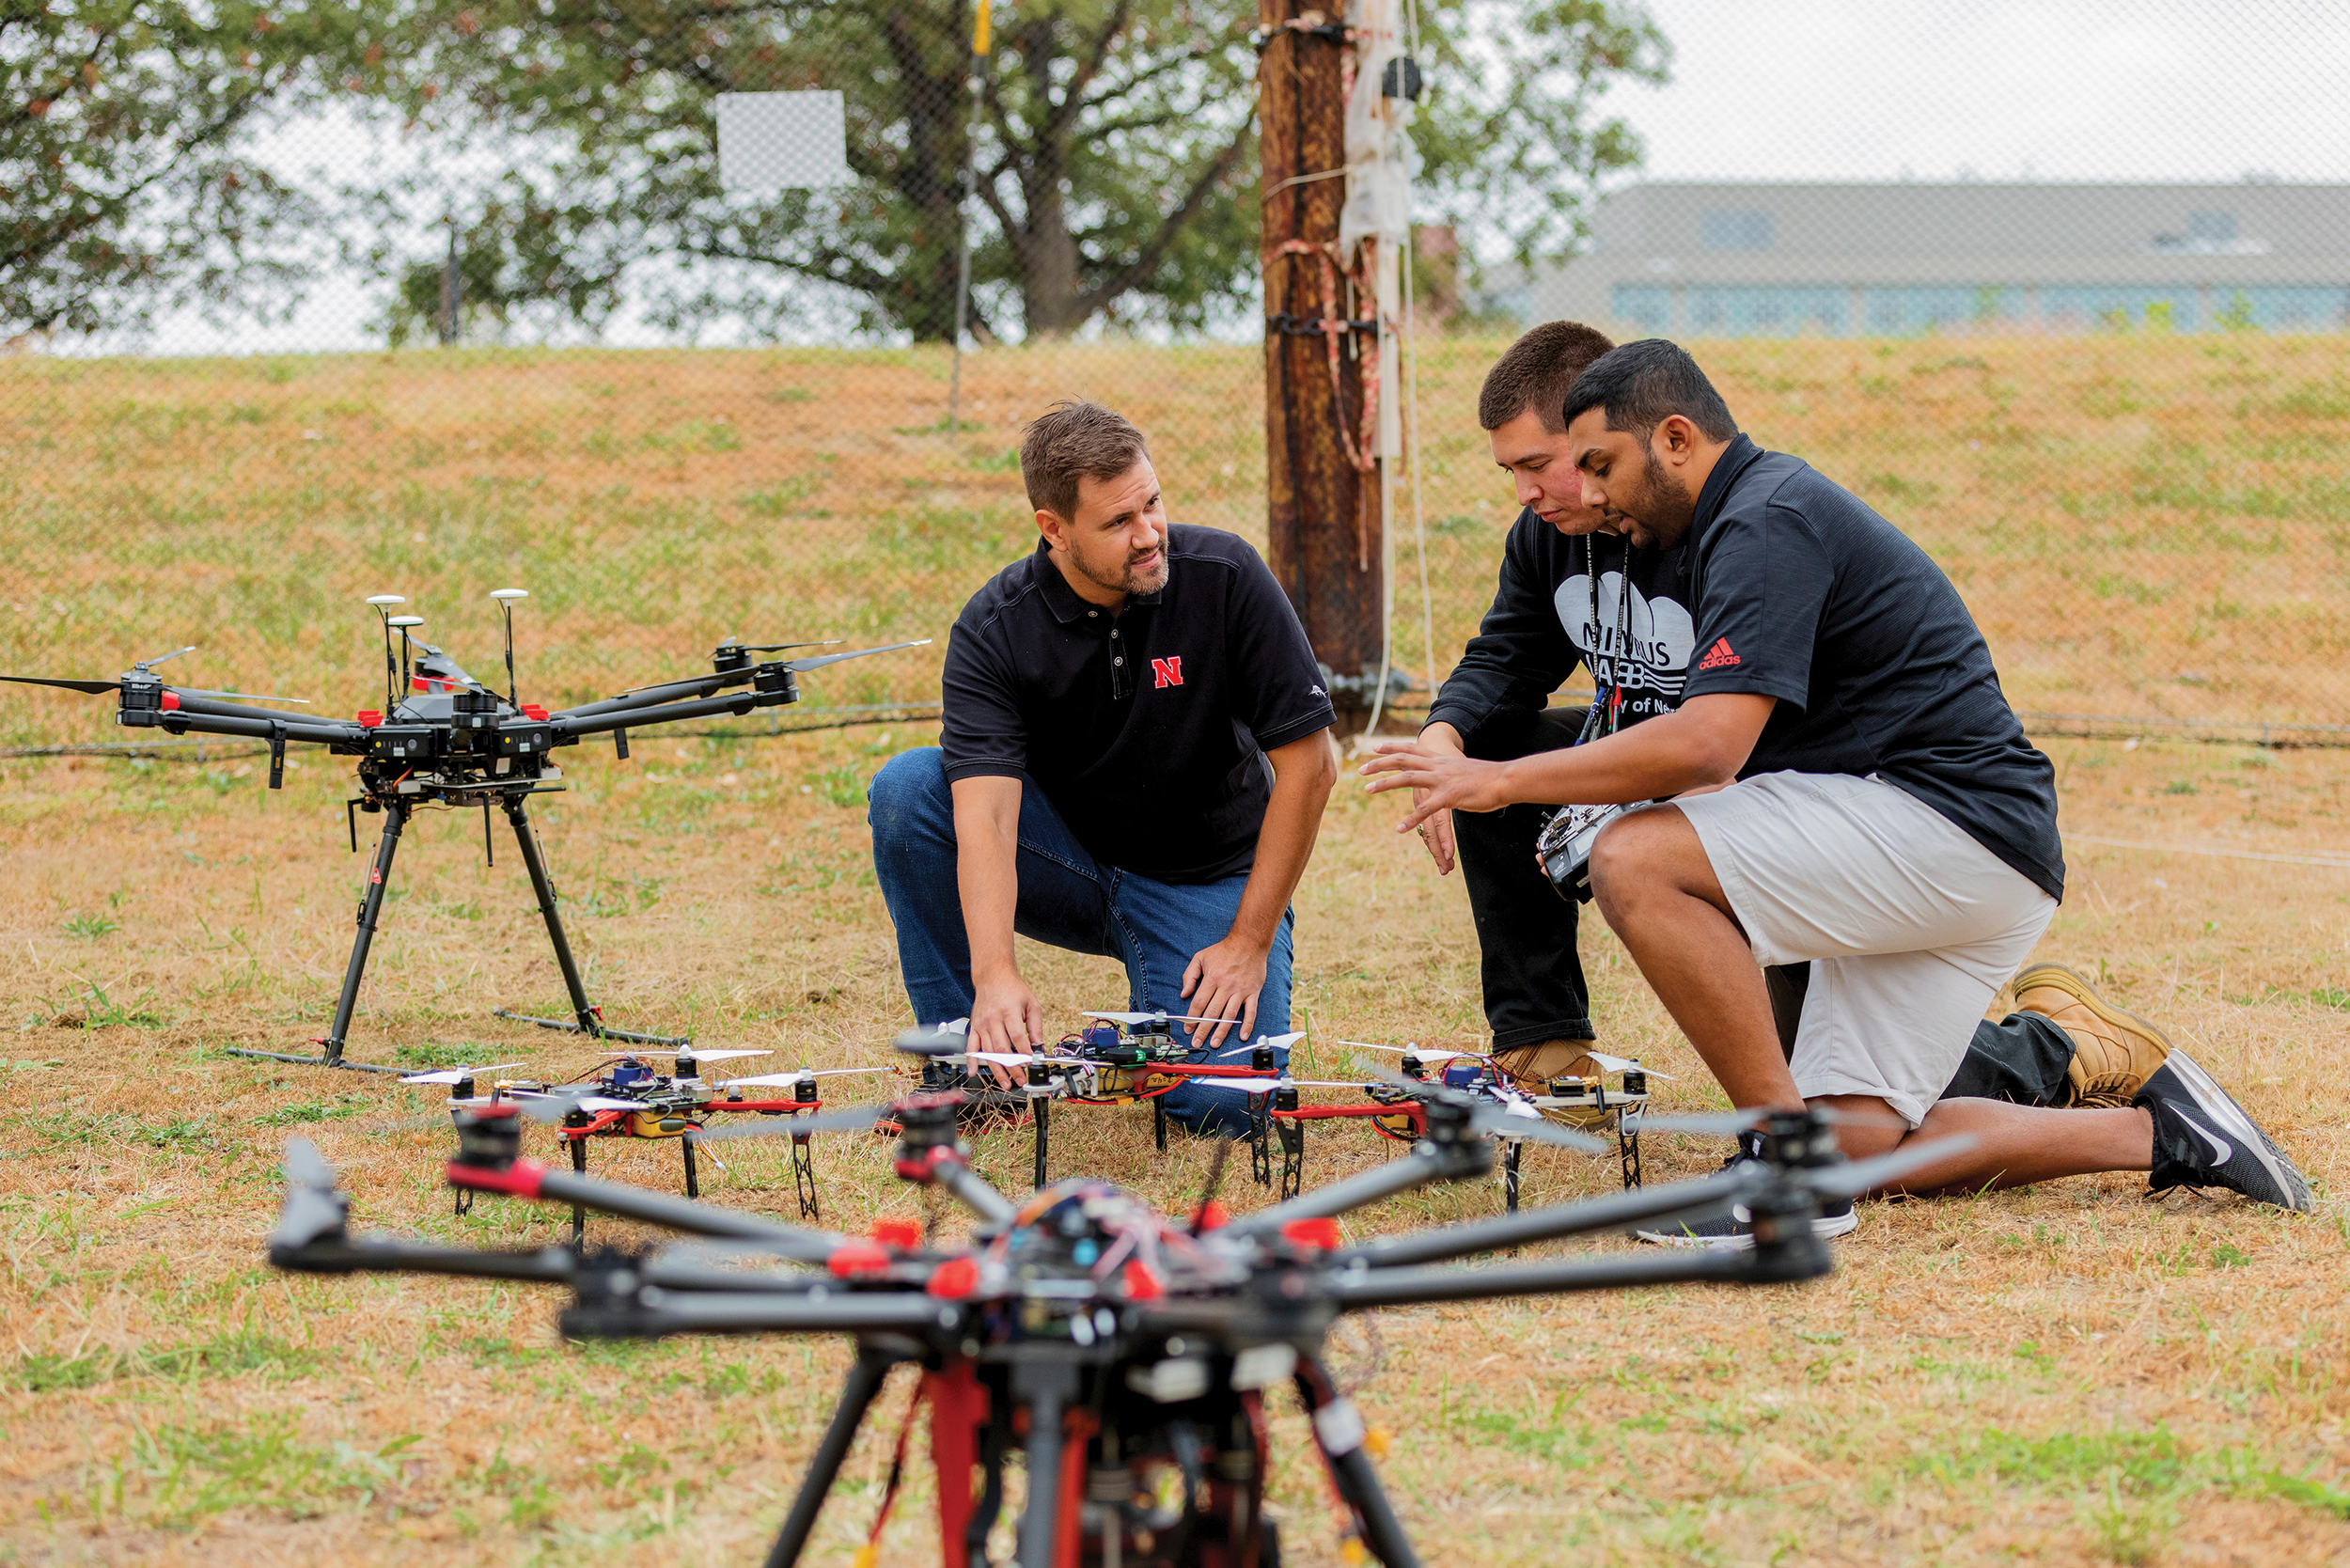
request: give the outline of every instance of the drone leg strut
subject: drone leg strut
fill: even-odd
[[[318,1058],[231,1048],[228,1055],[398,1074],[412,1070],[344,1061],[343,1054],[365,967],[378,922],[398,846],[410,808],[394,799],[383,806],[385,818],[356,917],[356,931],[332,1025]]]
[[[1296,1198],[1301,1191],[1305,1143],[1304,1123],[1292,1119],[1282,1119],[1276,1121],[1275,1130],[1281,1143],[1282,1164],[1278,1199],[1282,1202]]]
[[[1272,1184],[1270,1109],[1271,1094],[1261,1096],[1248,1095],[1249,1123],[1246,1135],[1249,1143],[1252,1179],[1261,1187]]]
[[[808,1135],[798,1135],[791,1139],[791,1158],[802,1219],[817,1223],[821,1218],[813,1165],[812,1139]]]
[[[603,1033],[602,1023],[588,1000],[558,914],[556,896],[521,795],[509,796],[504,805],[524,858],[580,1031],[595,1039]]]
[[[1295,1384],[1311,1419],[1316,1440],[1327,1462],[1335,1488],[1360,1522],[1363,1545],[1387,1568],[1419,1568],[1419,1561],[1386,1496],[1364,1447],[1365,1427],[1351,1402],[1340,1396],[1327,1372],[1318,1359],[1301,1356]]]
[[[1040,1192],[1047,1184],[1049,1137],[1049,1101],[1040,1099],[1032,1103],[1033,1148],[1033,1187]]]
[[[1064,1432],[1068,1401],[1076,1393],[1076,1373],[1073,1365],[1039,1360],[1016,1365],[1012,1389],[1014,1400],[1026,1405],[1030,1419],[1026,1444],[1029,1489],[1018,1539],[1019,1568],[1056,1568],[1060,1524]]]
[[[851,1447],[859,1426],[898,1357],[861,1348],[843,1387],[841,1395],[780,1532],[766,1560],[766,1568],[793,1568],[808,1542],[822,1506]]]
[[[570,1139],[572,1171],[584,1175],[587,1168],[586,1139],[582,1137]],[[572,1242],[575,1249],[582,1244],[586,1211],[584,1204],[574,1204],[572,1219]]]
[[[682,1158],[685,1196],[689,1199],[698,1199],[697,1171],[693,1145],[690,1137],[682,1136],[679,1140],[682,1153]]]
[[[1159,1152],[1165,1152],[1167,1147],[1167,1119],[1162,1096],[1152,1099],[1155,1145]]]
[[[1512,1214],[1518,1212],[1520,1194],[1520,1169],[1525,1145],[1524,1140],[1517,1139],[1507,1142],[1503,1159],[1506,1212]]]

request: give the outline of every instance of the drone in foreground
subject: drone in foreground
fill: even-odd
[[[607,1063],[590,1074],[558,1085],[526,1080],[497,1080],[487,1096],[476,1096],[477,1081],[500,1068],[457,1068],[404,1076],[403,1085],[450,1085],[453,1116],[507,1101],[535,1119],[552,1121],[576,1172],[585,1172],[589,1138],[677,1139],[682,1154],[685,1196],[699,1197],[696,1144],[713,1117],[724,1113],[806,1119],[822,1110],[819,1079],[890,1072],[885,1067],[813,1070],[728,1079],[703,1077],[700,1065],[768,1056],[773,1052],[755,1048],[637,1048],[607,1052]],[[792,1137],[791,1162],[801,1217],[812,1221],[822,1218],[809,1138],[804,1132]],[[585,1224],[585,1210],[573,1210],[573,1238],[578,1241]],[[659,1072],[647,1058],[670,1057],[670,1072]],[[460,1193],[456,1212],[468,1212],[472,1195]]]
[[[844,1389],[767,1561],[785,1568],[799,1561],[844,1458],[893,1367],[913,1364],[919,1379],[867,1545],[876,1550],[896,1497],[916,1411],[927,1407],[942,1562],[953,1568],[987,1563],[987,1537],[1004,1505],[1008,1456],[1025,1450],[1027,1490],[1016,1560],[1023,1567],[1223,1568],[1278,1563],[1281,1528],[1263,1509],[1271,1455],[1267,1390],[1291,1384],[1308,1413],[1349,1561],[1367,1554],[1391,1568],[1419,1561],[1371,1465],[1366,1420],[1323,1364],[1324,1338],[1340,1315],[1388,1307],[1692,1282],[1766,1286],[1817,1278],[1833,1265],[1811,1224],[1824,1200],[1860,1195],[1966,1142],[1950,1138],[1857,1164],[1844,1162],[1826,1121],[1806,1111],[1762,1117],[1763,1157],[1695,1180],[1347,1245],[1337,1216],[1426,1183],[1482,1177],[1494,1159],[1472,1105],[1443,1090],[1424,1105],[1425,1135],[1406,1156],[1234,1221],[1225,1219],[1211,1188],[1181,1216],[1161,1215],[1137,1196],[1099,1181],[1066,1181],[1017,1204],[973,1173],[958,1124],[961,1094],[921,1094],[822,1120],[830,1124],[898,1122],[897,1174],[958,1200],[976,1223],[967,1241],[926,1241],[919,1223],[885,1218],[868,1238],[820,1231],[552,1168],[522,1158],[515,1108],[496,1104],[462,1113],[447,1178],[457,1188],[587,1207],[716,1244],[583,1253],[568,1247],[487,1251],[348,1232],[348,1203],[316,1149],[298,1137],[288,1144],[288,1192],[267,1252],[278,1268],[319,1273],[420,1273],[541,1282],[570,1289],[561,1332],[576,1340],[717,1333],[847,1334],[858,1349]],[[1753,1215],[1752,1250],[1572,1257],[1482,1267],[1452,1266],[1461,1258],[1557,1239],[1716,1215],[1736,1204]]]
[[[356,932],[332,1023],[316,1057],[231,1047],[229,1055],[398,1074],[407,1070],[347,1060],[343,1053],[401,833],[415,811],[430,806],[481,809],[485,852],[494,863],[491,808],[502,808],[515,836],[573,1011],[571,1019],[540,1018],[497,1008],[494,1016],[634,1044],[683,1047],[690,1040],[612,1028],[588,998],[559,917],[556,894],[525,808],[526,799],[565,788],[551,753],[595,734],[611,734],[619,760],[628,758],[628,730],[799,701],[798,676],[831,664],[923,645],[930,639],[790,660],[754,657],[831,643],[745,645],[731,635],[713,650],[713,673],[633,689],[612,698],[557,711],[519,701],[511,614],[525,588],[493,590],[505,618],[507,690],[504,695],[468,674],[444,650],[415,638],[422,618],[390,612],[405,599],[390,593],[368,598],[383,623],[386,684],[383,705],[344,720],[250,705],[307,700],[168,685],[153,667],[194,648],[143,660],[113,682],[2,675],[0,681],[118,696],[120,725],[260,740],[269,745],[269,788],[281,789],[289,745],[323,745],[332,755],[357,757],[358,793],[345,803],[352,850],[357,852],[356,814],[384,817],[356,916]]]

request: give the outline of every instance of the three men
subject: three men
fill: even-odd
[[[1190,1031],[1202,1055],[1288,1030],[1292,948],[1291,895],[1308,859],[1337,769],[1332,706],[1297,616],[1254,549],[1228,532],[1170,524],[1142,431],[1096,402],[1058,403],[1027,430],[1021,468],[1041,536],[1036,551],[999,573],[969,601],[952,631],[945,665],[943,744],[892,758],[868,792],[877,875],[897,933],[903,979],[917,1021],[935,1024],[968,1016],[973,1048],[1011,1052],[1048,1042],[1042,1007],[1018,969],[1013,934],[1122,962],[1134,1009],[1223,1020]],[[1168,1112],[1198,1127],[1240,1109],[1239,1097],[1192,1084],[1167,1096]]]
[[[1678,548],[1698,651],[1677,711],[1577,746],[1506,760],[1479,760],[1421,741],[1391,745],[1365,767],[1372,790],[1412,789],[1411,827],[1442,810],[1492,811],[1515,804],[1665,802],[1606,828],[1591,858],[1597,904],[1716,1077],[1741,1107],[1820,1104],[1853,1114],[1839,1138],[1855,1157],[1885,1151],[1911,1137],[1968,1134],[1974,1144],[1909,1176],[1907,1190],[1968,1189],[2112,1169],[2151,1169],[2153,1186],[2222,1185],[2287,1208],[2310,1207],[2306,1181],[2192,1059],[2174,1049],[2124,1106],[2057,1110],[1985,1098],[1940,1099],[1968,1052],[1974,1025],[2045,930],[2064,884],[2051,764],[2027,741],[1999,691],[1987,649],[1953,588],[1923,552],[1862,503],[1795,459],[1754,447],[1697,366],[1677,345],[1651,339],[1609,352],[1578,377],[1563,409],[1571,455],[1587,496],[1639,549]],[[1784,1053],[1760,965],[1810,964],[1792,1055]],[[1711,1233],[1668,1239],[1732,1246],[1750,1240],[1734,1215]],[[1849,1214],[1820,1220],[1825,1234],[1851,1229]]]

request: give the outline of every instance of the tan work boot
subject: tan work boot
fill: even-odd
[[[2040,1014],[2062,1027],[2075,1043],[2075,1055],[2066,1071],[2074,1107],[2127,1105],[2169,1057],[2173,1047],[2166,1035],[2150,1021],[2109,1004],[2085,977],[2060,964],[2040,964],[2020,972],[2013,982],[2016,1011]]]
[[[1526,1092],[1542,1095],[1551,1079],[1573,1076],[1590,1083],[1601,1078],[1603,1070],[1589,1055],[1592,1041],[1559,1039],[1495,1053],[1494,1062]],[[1563,1125],[1580,1127],[1606,1121],[1609,1113],[1593,1109],[1553,1106],[1543,1108],[1544,1118]]]

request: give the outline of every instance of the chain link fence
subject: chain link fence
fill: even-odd
[[[0,60],[28,111],[1,146],[18,243],[0,276],[0,673],[101,678],[180,646],[182,682],[364,707],[382,656],[368,594],[403,593],[431,639],[482,674],[499,647],[492,588],[532,590],[517,626],[525,697],[563,704],[694,668],[716,640],[941,638],[965,596],[1034,540],[1014,454],[1021,424],[1058,398],[1099,397],[1150,431],[1173,517],[1265,540],[1251,12],[1152,4],[1095,12],[997,4],[981,57],[968,4],[707,7],[446,6],[225,13],[81,71],[93,18],[56,6]],[[1508,62],[1474,5],[1415,17],[1430,196],[1413,257],[1410,509],[1390,520],[1396,663],[1439,678],[1477,624],[1514,505],[1473,416],[1483,369],[1523,323],[1563,316],[1688,340],[1758,441],[1802,454],[1920,538],[1952,573],[1992,638],[2013,702],[2041,729],[2157,726],[2279,742],[2350,738],[2350,189],[2340,104],[2344,29],[2308,7],[2243,5],[2242,14],[2082,4],[2025,30],[2122,105],[2060,170],[1818,179],[1826,154],[1740,133],[1738,84],[1772,40],[1702,5],[1614,7],[1576,72],[1574,166],[1458,169]],[[1895,125],[1931,113],[2015,15],[1986,6],[1896,8],[1842,53],[1880,58],[1878,97],[1836,111]],[[838,176],[787,190],[726,179],[717,152],[723,93],[839,93]],[[917,713],[936,698],[937,647],[822,671],[787,724]],[[15,686],[0,701],[0,745],[32,748],[119,741],[103,700]],[[2218,84],[2190,102],[2098,40],[2150,27]],[[166,60],[210,50],[256,93],[172,94]],[[2217,48],[2269,11],[2305,24],[2294,61]],[[1972,96],[2048,118],[2045,86],[2028,71]],[[2332,124],[2256,107],[2308,75]],[[1561,227],[1514,223],[1528,203],[1568,213]],[[1853,156],[1879,167],[1908,145],[1897,135]],[[1849,33],[1841,6],[1820,6],[1820,38]],[[143,93],[135,134],[106,115]]]

